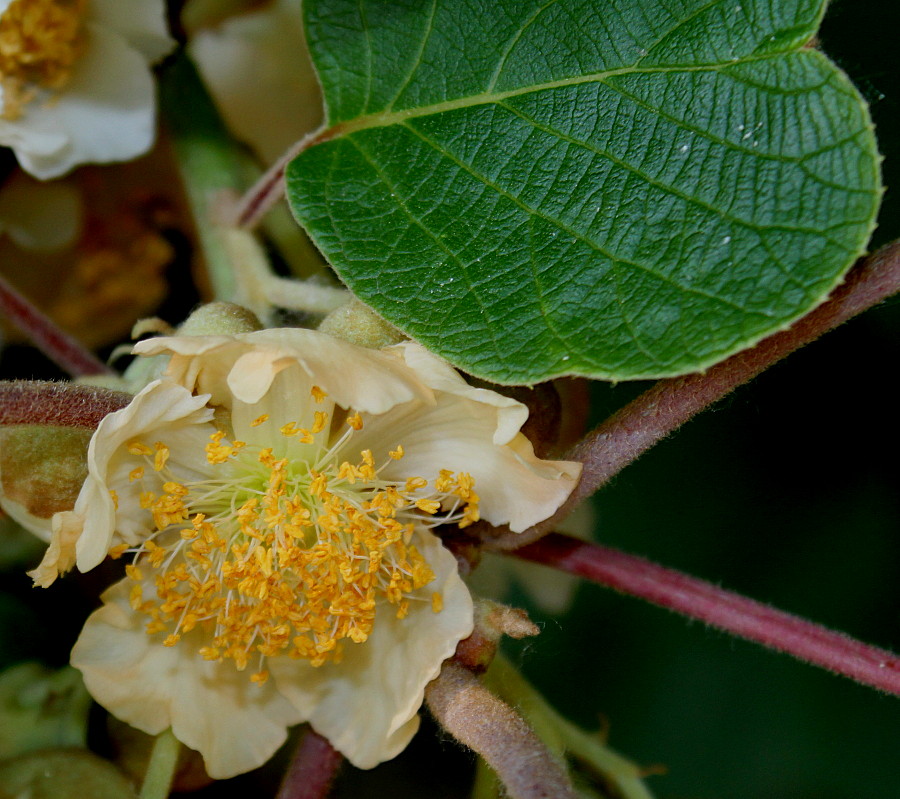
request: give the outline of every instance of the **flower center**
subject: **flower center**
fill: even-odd
[[[83,49],[83,20],[88,0],[14,0],[0,18],[0,84],[3,90],[3,105],[0,117],[10,120],[21,117],[24,106],[34,98],[40,89],[56,91],[64,87],[70,78],[72,67]]]
[[[304,459],[275,458],[273,450],[226,439],[222,430],[213,434],[205,451],[211,474],[204,480],[177,482],[168,472],[169,447],[132,440],[128,450],[146,461],[130,474],[134,481],[154,472],[163,478],[162,492],[142,492],[141,505],[152,514],[157,532],[136,550],[140,557],[125,569],[133,581],[131,606],[150,617],[147,633],[168,632],[164,644],[173,645],[199,624],[213,637],[199,652],[209,660],[231,659],[241,671],[252,658],[259,658],[259,669],[250,678],[260,683],[266,679],[264,659],[278,654],[307,660],[314,666],[341,660],[343,639],[361,644],[371,634],[377,613],[390,612],[405,618],[412,602],[430,602],[433,612],[441,612],[442,595],[420,591],[436,576],[412,542],[416,527],[456,522],[466,525],[478,518],[478,501],[470,475],[442,470],[432,484],[419,476],[398,483],[378,476],[391,461],[403,458],[403,447],[397,446],[379,466],[370,450],[361,450],[355,463],[338,457],[362,422],[358,414],[350,415],[346,432],[332,446],[314,444],[316,434],[328,426],[327,414],[318,411],[311,430],[285,424],[279,433],[313,445]],[[154,569],[155,598],[144,596],[144,568]]]

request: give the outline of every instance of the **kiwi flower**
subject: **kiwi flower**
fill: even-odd
[[[85,162],[101,163],[131,159],[149,150],[155,135],[155,89],[149,65],[166,55],[175,44],[166,33],[164,0],[0,0],[0,144],[13,148],[22,168],[41,180],[57,177]]]
[[[225,778],[263,764],[286,738],[286,727],[306,720],[356,766],[367,769],[398,754],[414,735],[426,685],[473,627],[472,603],[454,560],[431,529],[443,524],[467,525],[480,518],[520,531],[550,515],[566,499],[579,475],[579,464],[539,460],[519,430],[528,413],[524,406],[494,392],[469,386],[452,368],[412,342],[370,351],[314,331],[284,328],[236,335],[156,338],[136,345],[138,354],[170,356],[168,372],[100,423],[89,448],[87,478],[73,510],[54,515],[52,544],[33,577],[44,586],[67,568],[92,569],[108,555],[129,557],[125,578],[104,593],[104,605],[89,618],[71,656],[92,695],[115,716],[153,735],[170,726],[183,743],[201,752],[212,777]]]

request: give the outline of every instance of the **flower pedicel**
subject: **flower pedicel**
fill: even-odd
[[[90,616],[71,657],[93,696],[116,716],[153,735],[170,726],[178,739],[202,753],[212,777],[224,778],[263,764],[285,739],[287,727],[306,720],[358,767],[369,768],[400,753],[416,730],[425,686],[472,628],[472,603],[454,559],[431,530],[437,525],[485,520],[520,531],[550,515],[566,499],[579,475],[579,464],[538,460],[519,430],[528,413],[523,405],[488,390],[471,388],[452,368],[412,342],[373,352],[309,330],[284,329],[237,335],[157,338],[136,345],[140,355],[170,354],[168,373],[142,390],[127,407],[104,418],[91,441],[88,478],[73,510],[55,515],[52,545],[33,576],[43,586],[74,564],[87,571],[109,555],[131,557],[126,578],[106,591],[103,607]]]

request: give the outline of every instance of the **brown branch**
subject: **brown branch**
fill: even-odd
[[[343,761],[342,757],[330,744],[327,740],[309,728],[303,735],[277,793],[276,799],[324,799],[329,795],[332,784]]]
[[[490,692],[470,671],[452,662],[443,665],[440,675],[426,688],[426,701],[430,710],[442,727],[461,743],[477,752],[497,773],[511,799],[575,799],[576,795],[561,763],[557,761],[520,715]]]
[[[49,425],[71,427],[95,428],[104,416],[127,405],[132,399],[131,394],[91,386],[37,381],[0,381],[0,425]]]
[[[519,534],[485,525],[479,529],[487,548],[502,550],[516,549],[538,539],[554,528],[576,505],[599,489],[634,460],[694,416],[785,357],[856,315],[876,305],[900,290],[900,242],[894,242],[856,264],[843,284],[834,291],[829,300],[785,330],[764,340],[756,346],[734,356],[703,373],[662,380],[598,426],[565,454],[565,459],[581,461],[584,465],[581,481],[564,506],[548,520]]]
[[[900,696],[900,658],[891,652],[867,645],[844,634],[836,632],[696,578],[611,548],[552,533],[531,544],[514,551],[516,557],[554,567],[701,621],[731,634],[760,644],[847,677],[859,683]]]
[[[73,377],[115,373],[73,337],[61,329],[0,275],[0,312],[33,342],[38,349],[58,366]]]

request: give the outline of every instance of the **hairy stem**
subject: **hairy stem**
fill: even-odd
[[[721,588],[715,585],[618,550],[552,533],[512,554],[523,559],[554,567],[701,621],[731,634],[760,644],[847,677],[859,683],[900,696],[900,658],[890,652],[865,644],[850,637]]]
[[[430,710],[442,727],[461,743],[477,752],[493,769],[503,783],[510,799],[575,799],[576,795],[561,762],[552,755],[521,716],[494,695],[466,668],[448,661],[443,665],[440,675],[426,688],[426,700]]]
[[[275,799],[324,799],[329,795],[331,786],[343,760],[342,756],[333,748],[327,740],[309,728],[299,743]]]
[[[131,394],[93,386],[37,381],[0,381],[0,425],[51,425],[55,426],[95,428],[104,416],[126,406],[132,399]]]
[[[0,312],[34,343],[37,348],[58,366],[73,377],[115,373],[73,337],[61,329],[0,275]]]
[[[565,454],[565,459],[581,461],[584,465],[581,481],[564,506],[549,519],[522,533],[511,533],[507,528],[485,529],[487,548],[503,550],[514,549],[536,540],[554,528],[576,505],[599,489],[634,460],[698,413],[793,352],[856,315],[900,291],[900,242],[894,242],[858,262],[845,281],[824,304],[796,322],[793,326],[764,340],[755,347],[735,355],[704,373],[663,380],[624,407],[588,434]]]

